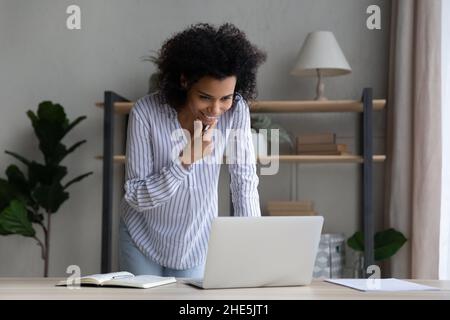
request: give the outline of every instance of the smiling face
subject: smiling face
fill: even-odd
[[[237,80],[235,76],[231,76],[220,80],[209,76],[204,76],[190,87],[188,91],[185,105],[185,109],[189,110],[193,118],[201,120],[204,125],[212,125],[215,119],[217,119],[232,107],[234,92]]]

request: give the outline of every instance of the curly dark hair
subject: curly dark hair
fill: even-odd
[[[185,103],[187,92],[193,84],[206,75],[220,80],[230,76],[236,76],[237,80],[235,91],[241,95],[247,101],[255,98],[257,94],[256,89],[256,75],[258,67],[266,61],[266,54],[248,41],[245,34],[231,23],[225,23],[218,28],[206,23],[199,23],[193,25],[165,41],[157,56],[152,61],[157,65],[159,77],[158,82],[159,89],[162,95],[170,105],[177,109]],[[181,87],[180,77],[183,73],[187,81],[187,88]]]

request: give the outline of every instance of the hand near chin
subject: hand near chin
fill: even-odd
[[[180,159],[183,165],[186,167],[203,158],[213,153],[214,145],[212,139],[213,130],[217,124],[217,118],[210,127],[206,126],[205,131],[203,131],[203,123],[199,120],[194,121],[194,134],[189,143],[185,147],[180,155]]]

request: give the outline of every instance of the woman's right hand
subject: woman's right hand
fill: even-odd
[[[216,119],[212,125],[204,132],[202,132],[203,126],[201,120],[194,120],[194,134],[189,143],[185,147],[182,152],[180,156],[181,163],[186,167],[203,158],[211,154],[213,150],[214,146],[212,140],[213,129],[215,128],[218,120]]]

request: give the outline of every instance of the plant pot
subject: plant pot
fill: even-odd
[[[353,277],[356,278],[366,278],[366,276],[364,268],[364,254],[361,252],[356,252],[354,253],[353,264]]]

